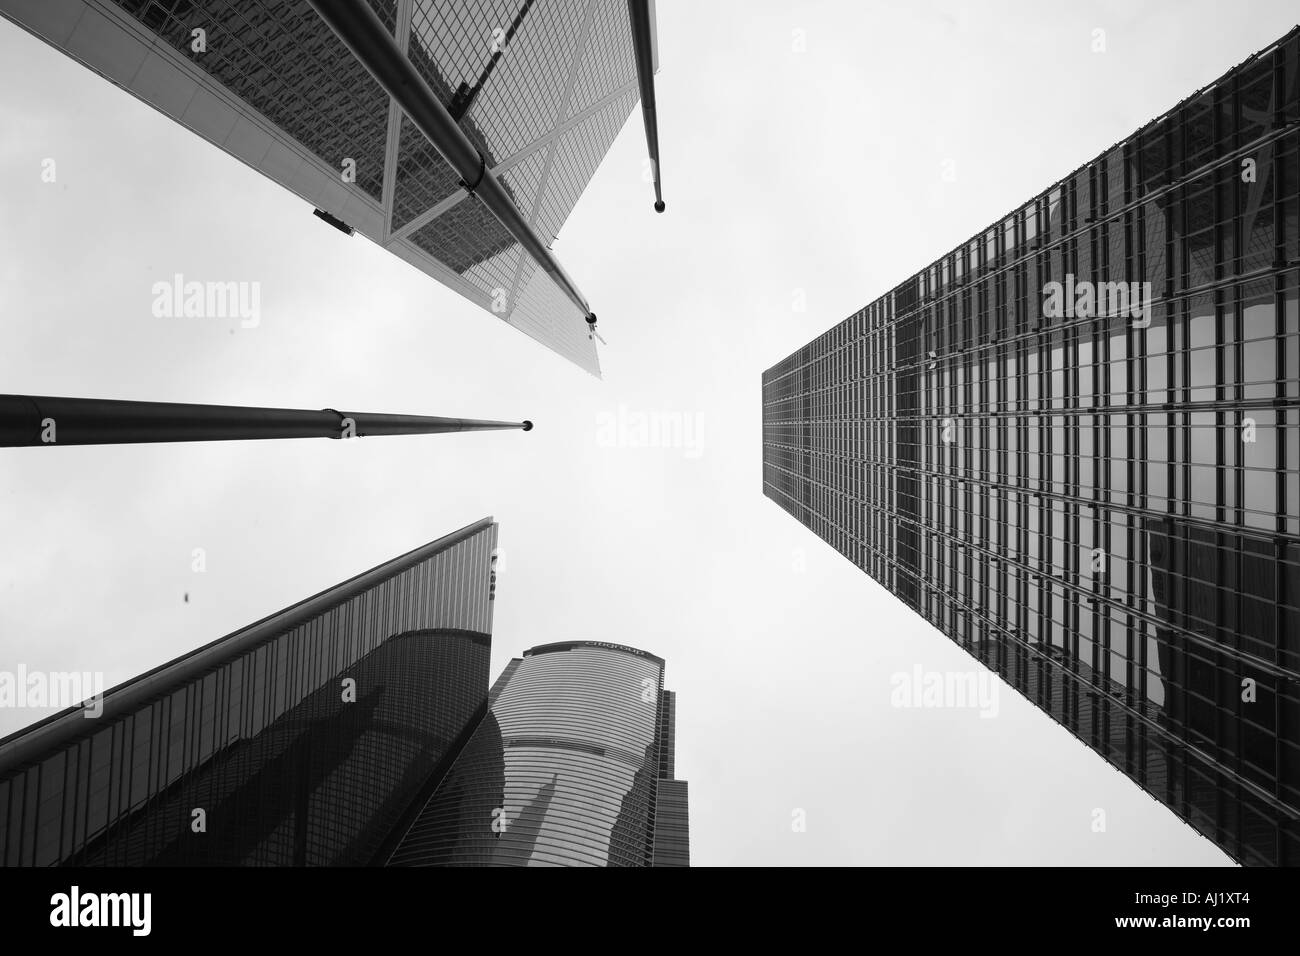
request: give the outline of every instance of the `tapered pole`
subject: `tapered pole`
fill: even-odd
[[[592,314],[589,305],[562,267],[516,206],[475,145],[467,137],[366,0],[309,0],[312,7],[435,147],[461,178],[462,186],[473,195],[477,195],[507,231],[541,266],[585,316]]]
[[[651,32],[652,28],[649,0],[628,0],[640,97],[648,152],[652,167],[653,182],[656,200],[653,207],[661,214],[665,208],[661,188],[653,55]]]
[[[531,421],[511,422],[411,415],[325,410],[310,410],[35,396],[0,395],[0,447],[272,439],[281,438],[341,438],[511,429],[532,430]]]

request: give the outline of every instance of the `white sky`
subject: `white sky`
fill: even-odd
[[[996,719],[971,710],[891,708],[892,673],[977,670],[978,665],[761,494],[760,377],[762,370],[1284,33],[1300,18],[1292,3],[772,3],[658,0],[659,104],[666,215],[652,213],[639,109],[632,115],[554,247],[602,320],[604,382],[593,379],[364,239],[346,237],[315,219],[304,202],[7,22],[0,22],[0,390],[16,393],[534,419],[536,431],[428,437],[8,450],[0,455],[0,669],[102,670],[110,686],[488,513],[499,519],[505,556],[498,592],[492,675],[528,646],[566,639],[617,640],[664,656],[678,701],[678,775],[690,781],[693,864],[1216,864],[1228,858],[1035,708],[1003,686]],[[151,286],[179,272],[194,280],[261,282],[262,321],[153,318]],[[684,413],[701,431],[699,449],[612,446],[600,424],[625,413]],[[44,714],[0,709],[0,735]],[[57,182],[41,183],[42,159],[57,160]],[[1094,27],[1106,29],[1106,53],[1091,53]],[[207,550],[207,573],[190,571],[196,547]],[[792,832],[793,810],[806,811],[807,832]],[[1106,811],[1106,832],[1093,833],[1094,808]]]

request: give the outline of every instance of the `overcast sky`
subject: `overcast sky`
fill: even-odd
[[[980,666],[761,494],[760,375],[766,368],[1287,31],[1299,18],[1293,2],[773,3],[659,0],[657,80],[666,215],[652,213],[639,108],[633,113],[553,248],[601,317],[603,382],[592,378],[363,238],[348,238],[317,220],[303,201],[12,25],[0,20],[0,392],[533,419],[536,430],[429,437],[20,449],[0,453],[0,669],[101,670],[111,686],[486,514],[497,517],[505,552],[496,608],[492,675],[528,646],[572,638],[631,643],[667,658],[667,686],[678,692],[677,773],[689,781],[693,864],[1228,864],[1227,857],[1029,703],[1002,686],[996,718],[972,709],[892,708],[891,675],[912,670],[966,672]],[[261,321],[155,318],[151,287],[179,272],[191,279],[261,283]],[[610,423],[636,415],[682,415],[691,429],[675,448],[637,448]],[[0,735],[44,715],[0,708]],[[56,160],[56,182],[40,180],[45,158]],[[202,547],[208,571],[193,573],[191,553]],[[1094,28],[1105,29],[1106,52],[1092,53]]]

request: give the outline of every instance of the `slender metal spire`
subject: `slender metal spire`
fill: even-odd
[[[666,206],[662,198],[655,94],[651,15],[648,0],[628,0],[640,97],[648,152],[651,163],[656,202],[653,207],[662,214]]]
[[[366,0],[309,0],[311,5],[345,45],[438,150],[457,174],[467,191],[479,197],[507,231],[541,266],[585,316],[591,314],[590,306],[560,264],[523,215],[488,166],[487,160],[466,136],[453,117],[398,45]]]
[[[332,409],[312,410],[11,395],[0,395],[0,447],[271,439],[280,438],[339,438],[511,429],[532,430],[531,421],[510,422],[410,415],[338,411]]]

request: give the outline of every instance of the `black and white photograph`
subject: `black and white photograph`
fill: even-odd
[[[1023,928],[1171,942],[1198,933],[1227,948],[1283,926],[1300,840],[1300,8],[1285,0],[0,0],[0,899],[7,926],[66,940],[196,940],[206,893],[247,896],[211,932],[247,933],[312,897],[347,895],[397,932],[452,918],[452,891],[524,893],[549,910],[583,894],[633,894],[622,878],[567,888],[438,875],[448,868],[870,869],[876,914],[927,920],[950,898],[952,923],[988,917],[987,882],[1024,904]],[[682,873],[647,886],[670,912],[716,891]],[[764,892],[807,892],[777,873]]]

